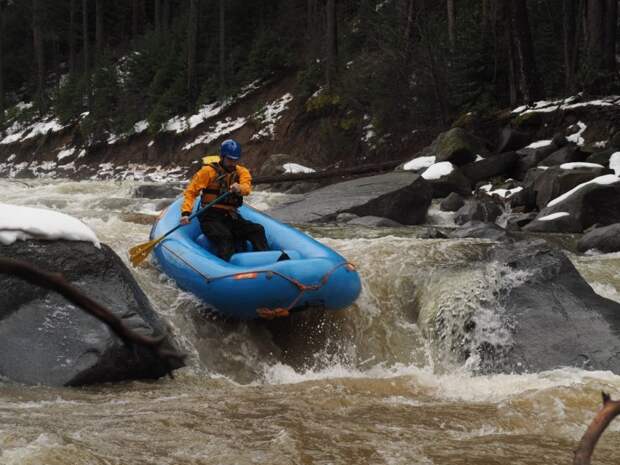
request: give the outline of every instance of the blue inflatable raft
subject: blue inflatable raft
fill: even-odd
[[[245,219],[263,225],[271,251],[253,252],[248,241],[248,252],[236,253],[228,263],[214,255],[209,241],[201,232],[197,217],[168,236],[155,247],[154,254],[159,265],[180,287],[198,296],[212,309],[226,316],[241,319],[270,318],[287,315],[292,311],[316,308],[331,310],[344,309],[355,301],[361,290],[360,278],[355,268],[336,252],[301,232],[270,217],[248,206],[241,206],[238,211]],[[151,230],[151,239],[158,238],[179,224],[180,210],[183,199],[179,198],[164,211]]]

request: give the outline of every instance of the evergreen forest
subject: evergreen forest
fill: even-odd
[[[106,131],[126,132],[138,121],[146,120],[153,132],[174,115],[190,114],[204,104],[227,98],[252,82],[293,77],[296,95],[302,97],[312,118],[337,118],[335,138],[361,133],[370,123],[379,137],[390,135],[392,141],[407,140],[413,128],[446,126],[465,113],[475,111],[483,114],[549,97],[571,96],[578,92],[593,95],[617,92],[619,83],[616,71],[617,0],[450,0],[433,2],[426,0],[5,0],[0,2],[0,106],[6,127],[21,102],[34,102],[21,117],[28,118],[51,114],[65,123],[80,120],[82,131],[94,137]]]

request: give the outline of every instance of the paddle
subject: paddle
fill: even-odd
[[[142,244],[137,245],[129,249],[129,256],[131,264],[135,267],[142,263],[144,260],[155,247],[160,242],[166,237],[184,225],[180,223],[172,229],[158,238]],[[197,216],[201,214],[215,204],[219,202],[232,193],[230,192],[226,192],[200,209],[195,213],[188,217],[190,221]]]

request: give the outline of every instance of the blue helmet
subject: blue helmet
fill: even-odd
[[[241,147],[239,143],[232,139],[227,140],[223,141],[220,147],[220,156],[234,160],[239,160],[241,156]]]

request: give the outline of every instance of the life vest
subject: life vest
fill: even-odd
[[[216,179],[212,181],[206,188],[202,189],[201,198],[201,205],[203,206],[225,193],[230,191],[230,186],[239,181],[239,176],[236,169],[232,172],[228,172],[223,168],[219,162],[212,162],[207,164],[216,171]],[[239,207],[243,204],[243,196],[233,193],[212,207],[229,210],[233,210]]]

